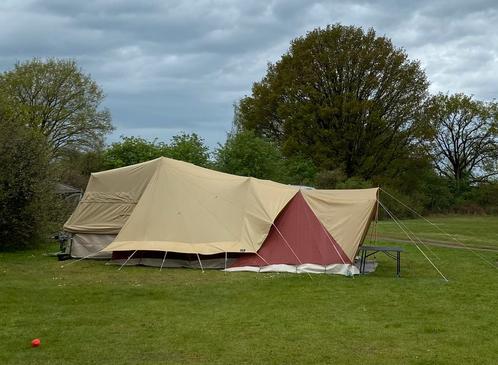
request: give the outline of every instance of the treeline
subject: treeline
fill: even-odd
[[[55,192],[54,184],[61,181],[84,189],[91,172],[123,166],[165,156],[230,173],[273,180],[288,184],[337,189],[381,186],[417,210],[426,213],[498,214],[498,106],[496,102],[481,101],[464,94],[429,94],[429,81],[419,62],[410,60],[404,50],[393,45],[391,40],[370,30],[336,24],[314,30],[292,41],[288,50],[275,64],[269,64],[266,75],[253,85],[251,94],[236,102],[232,130],[223,143],[210,150],[200,135],[182,133],[166,141],[160,138],[152,141],[125,135],[120,140],[106,147],[104,138],[113,129],[110,112],[102,107],[103,90],[71,60],[32,60],[17,64],[0,77],[0,249],[25,247],[38,242],[61,224],[71,209]],[[389,204],[399,216],[409,216],[399,204]]]
[[[281,183],[327,189],[354,189],[380,186],[416,210],[425,214],[498,214],[498,183],[492,180],[463,184],[447,176],[438,173],[427,155],[417,155],[412,159],[407,159],[401,168],[396,167],[396,175],[381,175],[367,179],[361,176],[350,176],[340,167],[333,169],[320,169],[310,157],[300,155],[286,156],[276,143],[259,136],[253,130],[242,130],[228,135],[226,143],[218,145],[212,152],[197,134],[181,134],[173,137],[169,143],[149,140],[137,137],[123,137],[100,152],[78,154],[66,160],[66,174],[64,178],[70,184],[81,187],[85,186],[90,172],[125,166],[163,156],[185,161],[204,167],[233,174],[273,180]],[[393,201],[385,194],[380,197],[387,203],[395,214],[401,217],[411,217],[411,213],[401,205]]]

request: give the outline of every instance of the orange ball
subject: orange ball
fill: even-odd
[[[33,339],[31,343],[32,347],[36,347],[40,346],[41,342],[40,339],[36,338],[37,339]]]

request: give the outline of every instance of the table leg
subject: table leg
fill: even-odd
[[[362,250],[362,252],[360,264],[360,273],[363,274],[365,269],[366,252],[365,250]]]
[[[397,277],[400,277],[400,253],[401,252],[397,251]]]

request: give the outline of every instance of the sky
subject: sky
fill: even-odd
[[[389,0],[369,1],[278,1],[180,1],[92,0],[78,1],[56,0],[1,0],[0,5],[0,71],[11,69],[15,63],[37,57],[73,58],[106,92],[104,106],[110,109],[116,129],[107,139],[108,144],[117,141],[123,135],[168,141],[171,136],[182,132],[199,134],[212,149],[224,141],[232,124],[234,103],[251,92],[252,84],[264,77],[268,62],[275,63],[288,48],[291,40],[315,28],[337,23],[375,29],[378,34],[391,38],[396,46],[404,48],[411,59],[419,59],[431,83],[429,91],[449,93],[464,92],[482,100],[493,100],[498,95],[498,2],[474,0],[416,1]]]

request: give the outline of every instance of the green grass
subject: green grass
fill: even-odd
[[[468,251],[444,248],[433,249],[441,259],[435,262],[450,280],[447,284],[411,245],[402,245],[406,250],[402,257],[402,278],[394,278],[395,262],[378,255],[379,267],[375,273],[355,278],[336,276],[277,274],[231,273],[182,269],[166,269],[161,272],[156,268],[127,267],[120,271],[99,261],[85,261],[61,268],[56,259],[42,255],[44,250],[0,254],[0,364],[355,364],[498,364],[498,270],[486,265]],[[43,342],[40,348],[30,348],[30,340],[37,337]],[[466,223],[470,227],[481,227],[481,221],[467,218]],[[489,261],[496,262],[498,253],[482,252]],[[498,225],[489,225],[490,237],[498,232]],[[481,239],[480,229],[476,228],[474,239]],[[469,239],[473,234],[466,230]]]
[[[465,216],[453,216],[451,217],[429,217],[429,220],[445,232],[449,233],[459,241],[469,246],[476,247],[493,247],[498,248],[498,217],[494,216],[474,217],[470,218]],[[412,219],[403,221],[407,228],[416,233],[416,235],[423,239],[441,241],[456,244],[454,240],[433,226],[421,219]],[[387,220],[378,222],[378,232],[383,237],[407,239],[406,235],[403,233],[395,222],[391,220]]]

